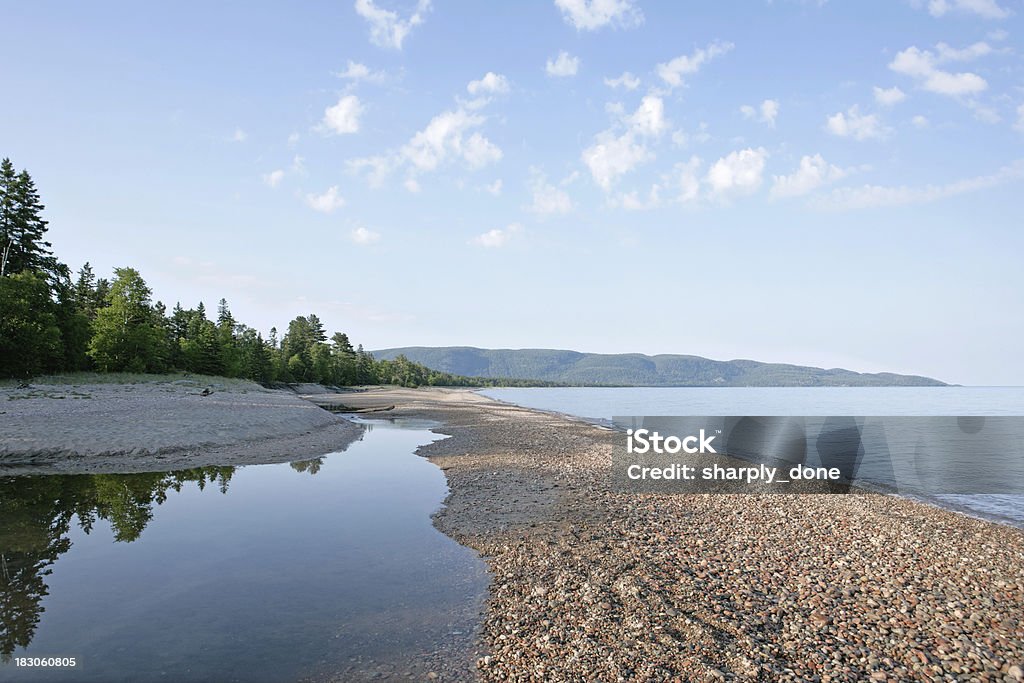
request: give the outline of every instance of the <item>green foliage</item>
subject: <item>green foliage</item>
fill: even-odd
[[[59,275],[60,269],[50,250],[52,245],[43,239],[48,224],[42,217],[43,208],[33,180],[26,170],[16,173],[11,160],[5,157],[0,163],[0,277],[23,272],[30,272],[53,278]]]
[[[106,306],[97,311],[89,353],[99,369],[105,371],[155,372],[164,369],[163,359],[160,353],[164,336],[150,301],[151,291],[137,271],[131,268],[116,268],[114,281],[106,298]]]
[[[24,272],[0,278],[0,363],[0,375],[14,377],[28,377],[59,365],[63,352],[62,338],[55,311],[56,305],[51,298],[49,286],[41,276],[28,272]]]

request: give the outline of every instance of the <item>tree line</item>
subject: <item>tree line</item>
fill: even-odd
[[[111,279],[97,276],[88,262],[72,277],[70,269],[53,255],[39,193],[28,171],[17,172],[8,157],[0,165],[0,376],[22,378],[45,374],[80,371],[162,373],[175,371],[249,379],[266,384],[278,382],[307,382],[337,385],[372,384],[466,386],[535,385],[528,381],[473,378],[435,371],[401,356],[391,360],[378,360],[340,331],[329,335],[316,314],[295,317],[282,333],[272,327],[268,336],[235,319],[226,300],[221,299],[212,318],[201,301],[195,308],[185,309],[178,302],[169,312],[163,302],[152,300],[152,291],[136,268],[116,268]]]

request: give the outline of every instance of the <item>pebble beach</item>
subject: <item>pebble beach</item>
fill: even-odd
[[[493,576],[480,638],[475,674],[484,681],[1017,681],[1024,680],[1024,532],[905,499],[877,494],[815,495],[687,495],[623,494],[610,491],[611,431],[568,418],[499,403],[468,391],[381,389],[335,397],[356,409],[395,405],[390,415],[434,419],[449,437],[419,449],[445,471],[452,493],[434,521],[440,529],[482,554]],[[461,678],[455,669],[440,679]]]

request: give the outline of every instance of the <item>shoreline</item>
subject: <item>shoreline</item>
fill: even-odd
[[[179,470],[197,467],[279,463],[317,457],[329,452],[343,450],[363,435],[364,427],[323,410],[290,391],[266,389],[252,382],[234,381],[216,384],[180,379],[156,379],[133,384],[38,384],[28,388],[0,387],[0,476],[35,474],[124,473]],[[211,387],[213,392],[203,396],[202,389]]]
[[[483,622],[478,675],[484,680],[809,680],[1024,680],[1024,531],[905,498],[871,493],[839,495],[628,495],[609,492],[610,432],[607,428],[494,400],[465,389],[372,389],[343,397],[354,408],[396,405],[386,416],[428,418],[443,425],[433,430],[450,437],[418,449],[446,472],[451,495],[435,517],[436,527],[482,554],[494,577]]]

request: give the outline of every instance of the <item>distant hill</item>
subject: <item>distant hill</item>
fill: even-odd
[[[527,379],[571,385],[640,386],[945,386],[943,382],[926,377],[885,373],[859,373],[843,369],[829,369],[743,360],[718,361],[696,356],[682,355],[598,354],[546,349],[482,349],[471,347],[407,347],[371,351],[376,358],[390,360],[400,355],[434,370],[473,377]]]

